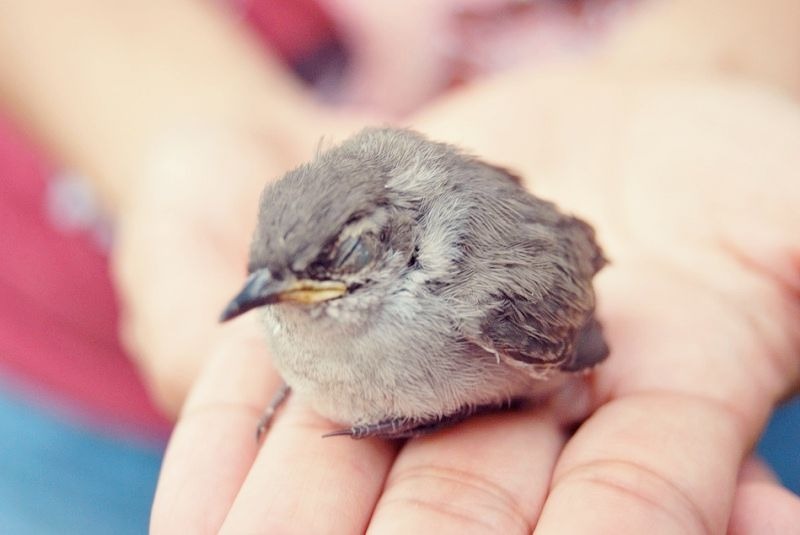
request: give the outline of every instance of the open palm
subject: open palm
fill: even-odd
[[[800,319],[799,229],[800,163],[800,118],[790,104],[752,88],[696,82],[649,84],[559,71],[550,76],[521,74],[460,94],[419,116],[411,125],[436,138],[459,144],[528,178],[530,189],[593,222],[612,262],[597,279],[600,315],[612,349],[611,358],[575,388],[536,410],[482,416],[441,432],[399,445],[378,440],[321,439],[337,426],[318,417],[294,397],[282,408],[262,445],[255,444],[254,432],[259,413],[280,383],[252,317],[220,330],[203,348],[209,358],[183,409],[166,456],[153,512],[154,532],[303,533],[574,533],[724,533],[733,512],[732,532],[746,533],[759,527],[754,500],[734,498],[750,480],[738,474],[775,402],[798,387]],[[176,262],[206,276],[211,287],[217,270],[226,272],[205,303],[219,307],[238,284],[235,274],[243,264],[244,242],[237,235],[235,253],[198,267],[194,251],[182,250]],[[767,485],[771,498],[770,522],[781,522],[781,507],[792,499]],[[583,421],[577,431],[558,416],[571,412]],[[206,235],[208,228],[187,228],[185,234]],[[252,213],[257,197],[241,212]]]

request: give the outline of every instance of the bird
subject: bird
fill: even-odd
[[[607,262],[591,225],[528,192],[514,172],[486,162],[450,144],[434,141],[411,129],[369,126],[334,147],[319,149],[313,159],[266,186],[260,199],[257,225],[252,239],[244,286],[223,311],[220,321],[227,321],[252,309],[259,309],[273,364],[287,385],[269,408],[267,420],[288,391],[306,401],[320,415],[344,427],[330,435],[403,439],[433,432],[480,413],[538,397],[554,378],[595,368],[610,352],[597,317],[593,278]]]

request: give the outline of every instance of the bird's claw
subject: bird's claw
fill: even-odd
[[[291,390],[289,386],[284,382],[283,382],[260,417],[258,423],[256,430],[256,442],[260,442],[264,435],[271,425],[274,416],[277,410],[284,402],[288,396]]]

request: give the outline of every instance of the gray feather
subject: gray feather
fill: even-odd
[[[405,129],[367,129],[291,172],[265,190],[250,256],[249,271],[268,269],[277,276],[328,277],[344,281],[351,290],[346,296],[312,306],[285,304],[266,306],[263,312],[275,364],[294,392],[310,400],[319,413],[348,424],[372,423],[394,418],[423,420],[456,413],[464,408],[534,395],[544,388],[542,378],[558,370],[573,371],[597,364],[608,352],[598,323],[593,319],[595,300],[591,277],[606,263],[589,225],[525,191],[512,173]],[[374,253],[375,261],[358,273],[339,273],[333,261],[338,246],[352,247],[356,235]]]

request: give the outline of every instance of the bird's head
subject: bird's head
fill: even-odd
[[[259,220],[251,247],[248,269],[249,275],[242,290],[234,297],[220,317],[226,321],[257,307],[280,304],[310,307],[321,306],[357,295],[375,295],[376,291],[401,278],[404,271],[413,265],[415,253],[413,199],[386,185],[409,159],[396,152],[396,140],[389,139],[387,131],[373,131],[363,133],[340,146],[318,155],[313,161],[290,172],[266,189],[260,201]]]

